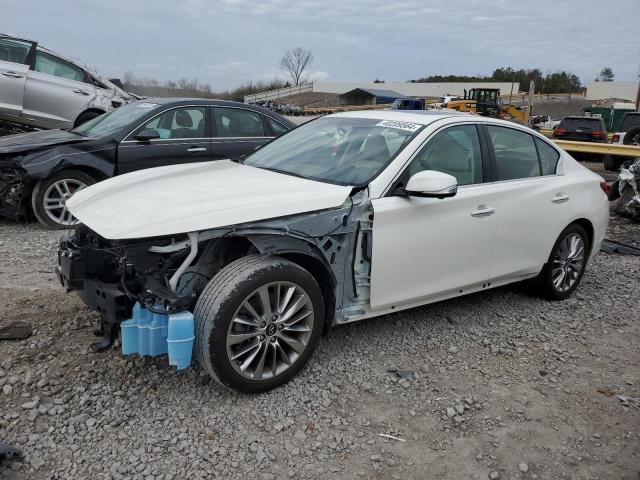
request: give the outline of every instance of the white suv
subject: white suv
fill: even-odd
[[[40,128],[72,128],[134,99],[135,98],[114,84],[91,73],[81,64],[44,48],[33,41],[6,35],[0,34],[0,121]]]

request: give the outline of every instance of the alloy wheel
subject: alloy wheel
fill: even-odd
[[[50,185],[45,191],[43,199],[44,208],[46,213],[49,218],[58,224],[68,226],[76,222],[76,220],[66,207],[66,202],[73,194],[87,186],[84,182],[74,179],[61,179]]]
[[[227,332],[226,345],[228,359],[236,372],[245,378],[252,380],[266,380],[283,373],[293,366],[307,348],[314,327],[314,313],[312,301],[306,291],[295,283],[280,281],[263,285],[245,298],[233,316]]]
[[[562,241],[556,250],[553,260],[552,280],[555,288],[560,292],[566,292],[574,286],[578,279],[584,263],[584,241],[581,235],[574,233],[569,233]]]

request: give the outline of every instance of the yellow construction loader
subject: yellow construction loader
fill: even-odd
[[[500,89],[480,88],[476,88],[466,91],[463,99],[449,101],[444,107],[462,112],[467,112],[476,113],[480,115],[496,118],[501,118],[509,120],[514,120],[520,123],[528,124],[529,118],[528,112],[519,107],[509,104],[503,104],[500,95]]]

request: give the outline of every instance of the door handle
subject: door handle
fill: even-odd
[[[206,147],[191,147],[187,149],[187,152],[194,153],[200,152],[204,152],[207,150]]]
[[[478,209],[471,213],[472,218],[473,217],[484,217],[493,215],[495,213],[495,209],[487,206],[482,205],[478,207]]]
[[[553,203],[558,204],[566,202],[571,198],[568,195],[564,194],[558,194],[550,201]]]
[[[79,89],[75,90],[73,90],[74,93],[86,96],[90,95],[89,93],[83,90]]]
[[[22,78],[24,75],[11,71],[6,71],[8,72],[3,72],[3,75],[7,77],[16,78]]]

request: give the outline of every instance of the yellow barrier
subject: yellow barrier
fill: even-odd
[[[561,148],[569,152],[587,153],[603,155],[613,155],[635,157],[640,157],[640,146],[603,143],[558,140],[554,139],[553,141]]]

